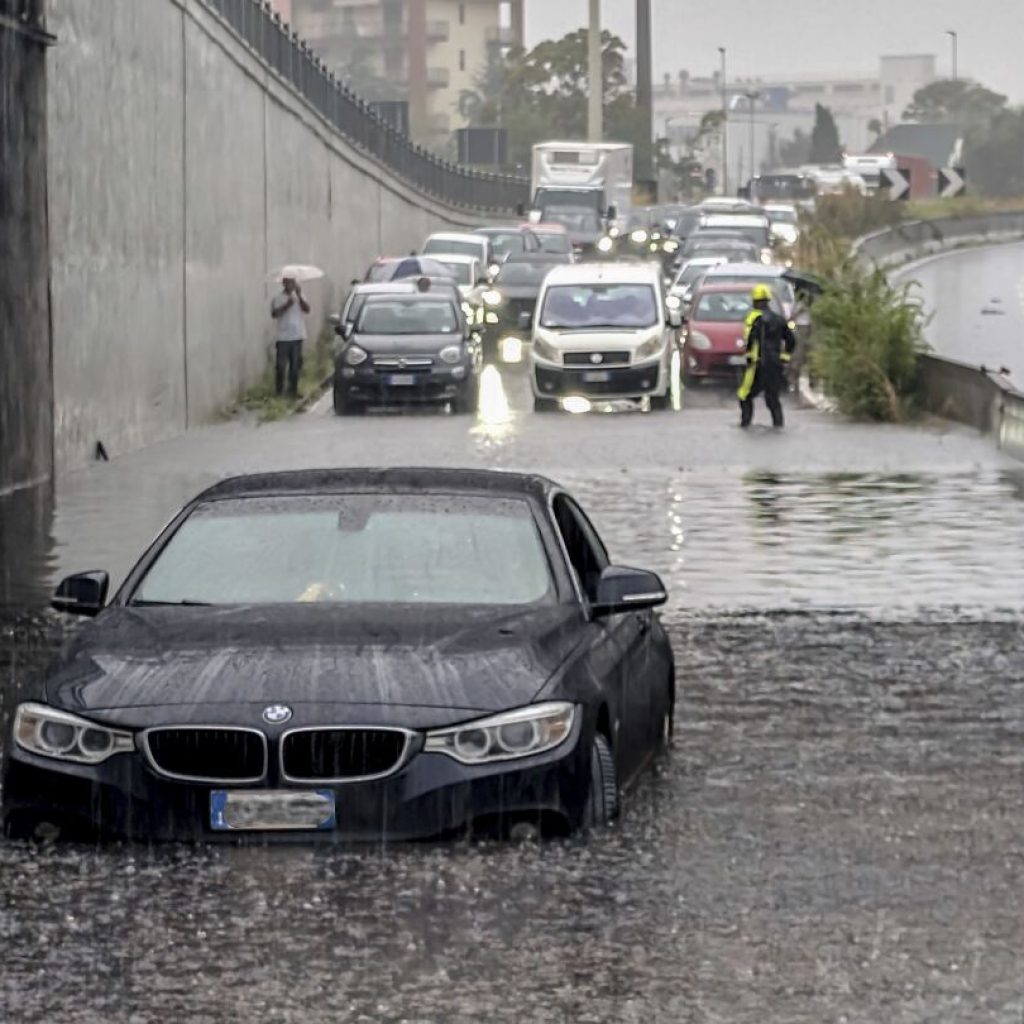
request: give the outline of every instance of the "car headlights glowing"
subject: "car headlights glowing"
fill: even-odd
[[[774,258],[774,253],[770,250],[762,250],[760,258],[762,263],[766,265],[772,265]]]
[[[116,754],[135,751],[135,738],[130,732],[111,729],[45,705],[29,702],[18,706],[14,723],[14,739],[18,745],[29,752],[61,760],[87,764],[97,764]]]
[[[497,276],[500,270],[500,265],[496,263],[491,263],[488,268],[488,273],[491,278]]]
[[[682,300],[678,294],[669,294],[666,298],[665,302],[666,306],[669,310],[680,310],[683,304]]]
[[[636,363],[653,358],[661,352],[663,348],[663,337],[659,334],[657,334],[642,344],[635,350],[634,355],[633,362]]]
[[[662,247],[665,252],[670,253],[676,253],[680,247],[677,241],[670,239],[664,242]]]
[[[548,702],[503,713],[454,727],[427,732],[423,752],[442,753],[464,764],[480,764],[535,755],[551,750],[561,744],[572,732],[576,711],[575,705],[565,702]]]
[[[503,301],[503,295],[496,289],[488,289],[482,293],[482,299],[485,304],[489,306],[499,306]]]
[[[693,331],[688,335],[687,344],[695,350],[706,351],[711,349],[712,345],[710,340],[707,335],[698,331]]]
[[[439,356],[442,361],[449,364],[459,363],[462,358],[462,348],[458,345],[449,345],[440,350]]]
[[[555,347],[539,338],[535,338],[533,342],[533,352],[534,356],[542,360],[553,363],[561,363],[561,357],[559,352]]]
[[[648,233],[643,229],[636,229],[631,233],[630,237],[633,242],[637,244],[645,244],[648,240]]]
[[[597,250],[603,253],[607,253],[611,251],[613,247],[613,239],[608,236],[604,236],[597,241]]]
[[[354,344],[349,346],[345,354],[345,361],[348,365],[357,366],[366,361],[368,357],[368,353],[357,345]]]

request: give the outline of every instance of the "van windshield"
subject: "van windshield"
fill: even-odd
[[[556,329],[621,328],[641,328],[654,326],[658,321],[658,305],[653,287],[645,284],[601,284],[556,285],[547,290],[539,323],[542,327]]]

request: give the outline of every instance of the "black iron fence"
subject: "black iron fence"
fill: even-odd
[[[511,210],[529,201],[529,181],[522,177],[476,171],[443,160],[412,141],[378,116],[369,105],[341,83],[309,48],[275,13],[266,0],[201,0],[205,5],[219,16],[268,67],[296,89],[313,108],[350,142],[375,157],[407,183],[451,205],[488,210]]]

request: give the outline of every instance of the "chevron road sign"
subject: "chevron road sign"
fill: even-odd
[[[954,168],[948,167],[939,169],[938,180],[938,187],[939,197],[945,199],[957,197],[966,191],[966,182],[963,168]]]
[[[903,169],[883,168],[881,170],[884,185],[888,190],[890,200],[907,200],[910,196],[910,171]]]

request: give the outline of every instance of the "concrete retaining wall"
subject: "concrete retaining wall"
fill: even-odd
[[[59,40],[49,56],[49,193],[53,312],[54,444],[58,467],[89,459],[100,440],[110,454],[163,439],[209,419],[262,373],[272,338],[267,271],[289,261],[323,267],[328,278],[307,287],[314,309],[308,325],[313,338],[351,281],[379,253],[402,253],[418,247],[429,230],[473,222],[472,214],[450,208],[397,182],[385,167],[350,145],[202,4],[192,0],[50,0],[49,27]]]
[[[46,224],[46,71],[45,42],[41,34],[25,30],[13,16],[26,8],[0,1],[0,70],[0,496],[49,478],[52,467],[52,394],[50,372],[47,231]]]

